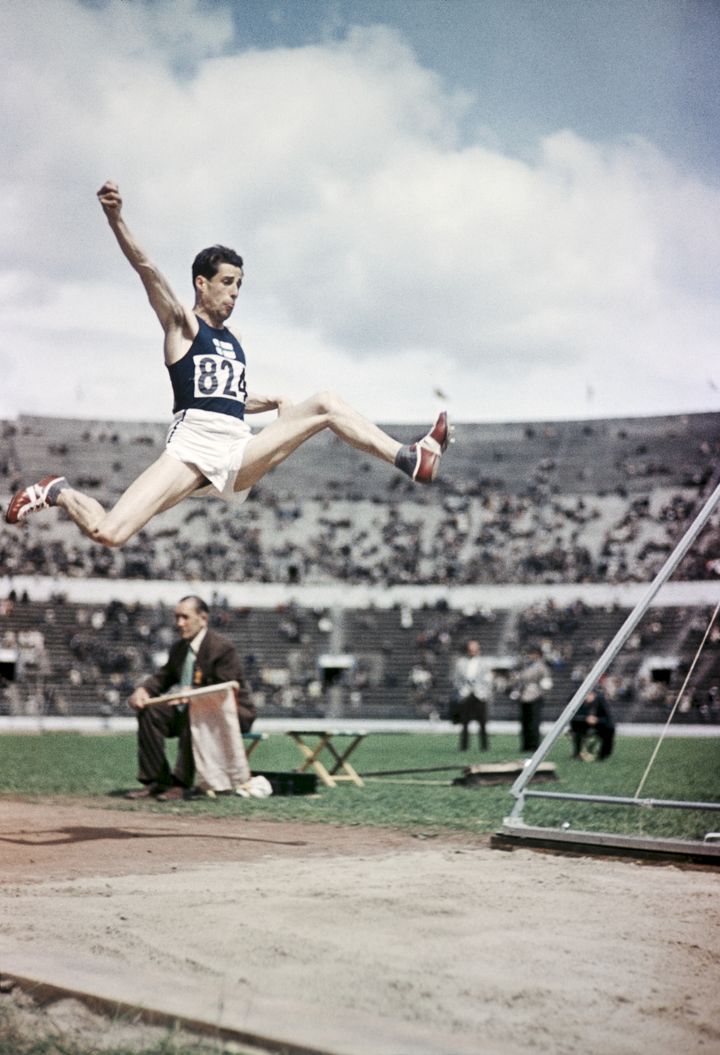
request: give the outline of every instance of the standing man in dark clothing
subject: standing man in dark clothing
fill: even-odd
[[[184,704],[159,703],[148,706],[148,700],[178,687],[197,688],[234,680],[238,682],[237,707],[241,732],[249,731],[256,715],[245,685],[241,661],[232,643],[220,634],[208,628],[209,608],[197,595],[181,598],[175,609],[175,623],[181,638],[170,649],[167,661],[163,667],[134,690],[128,701],[138,718],[138,778],[143,787],[128,793],[127,798],[138,799],[154,797],[161,801],[183,798],[193,784],[195,771],[188,706]],[[169,738],[178,738],[178,750],[175,768],[171,771],[165,753],[165,741]]]
[[[539,746],[541,738],[540,728],[545,693],[551,689],[553,684],[549,668],[543,657],[542,650],[536,646],[530,646],[527,651],[526,663],[515,676],[519,685],[520,715],[520,747],[522,752],[534,752]]]

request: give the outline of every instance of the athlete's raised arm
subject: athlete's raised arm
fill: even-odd
[[[188,331],[188,319],[186,309],[178,299],[165,278],[140,247],[129,230],[122,215],[122,201],[117,184],[108,179],[97,193],[98,198],[112,230],[123,253],[142,281],[150,303],[166,333]]]
[[[292,405],[292,401],[283,396],[273,397],[248,392],[245,401],[245,413],[252,414],[272,410],[277,410],[279,414]]]

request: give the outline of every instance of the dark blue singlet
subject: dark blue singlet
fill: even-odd
[[[245,374],[246,365],[244,352],[238,340],[227,328],[215,329],[197,316],[199,332],[184,357],[168,367],[174,395],[173,413],[189,409],[200,409],[229,415],[244,420],[245,401],[247,393]]]

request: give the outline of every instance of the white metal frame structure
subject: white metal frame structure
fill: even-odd
[[[694,542],[720,501],[720,484],[718,484],[641,599],[596,662],[563,711],[554,723],[510,790],[515,802],[509,817],[505,819],[497,845],[503,845],[502,835],[510,836],[510,841],[531,845],[534,841],[545,846],[557,844],[558,848],[572,844],[594,845],[607,852],[618,846],[632,853],[633,846],[642,852],[644,847],[650,857],[655,848],[665,856],[674,853],[710,858],[720,865],[720,845],[714,842],[689,845],[685,840],[655,840],[647,838],[618,837],[610,834],[536,828],[526,825],[521,817],[527,799],[560,799],[626,806],[708,810],[720,811],[720,802],[713,803],[579,794],[575,793],[533,791],[527,788],[540,764],[563,733],[587,696],[594,688],[644,616],[661,587],[666,583]]]

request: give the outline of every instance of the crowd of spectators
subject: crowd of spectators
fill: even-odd
[[[492,658],[495,681],[493,717],[513,717],[513,671],[528,648],[537,647],[553,675],[551,707],[557,714],[586,675],[628,612],[619,608],[589,609],[579,600],[561,607],[550,601],[520,610],[455,610],[440,602],[432,607],[330,611],[289,604],[270,610],[235,609],[217,596],[212,599],[213,626],[237,643],[254,703],[261,715],[293,717],[394,716],[437,719],[447,716],[453,662],[470,637],[482,642],[483,654]],[[0,603],[0,657],[16,656],[13,672],[0,664],[0,713],[124,715],[131,689],[161,662],[173,639],[171,610],[162,604],[151,606],[113,600],[105,605],[70,604],[59,594],[43,604],[10,595]],[[605,690],[619,720],[664,719],[672,706],[696,646],[706,630],[707,611],[677,608],[652,611],[642,622],[606,679]],[[679,707],[685,721],[720,721],[720,699],[716,658],[720,630],[714,626],[706,663]],[[346,668],[327,671],[318,663],[329,642],[352,657]]]
[[[58,577],[129,579],[187,579],[253,582],[448,585],[484,584],[617,583],[651,580],[673,548],[697,506],[697,497],[684,494],[630,500],[618,514],[618,498],[552,497],[539,506],[526,496],[487,493],[482,499],[441,494],[435,507],[417,506],[409,499],[378,505],[365,500],[307,500],[288,517],[286,505],[259,488],[240,514],[218,507],[191,505],[166,514],[119,550],[103,549],[80,537],[60,516],[31,524],[24,530],[0,528],[0,576],[39,575]],[[715,576],[717,522],[714,518],[678,571],[681,578],[700,579]]]
[[[569,432],[570,424],[526,428],[518,441],[517,430],[494,438],[491,427],[466,426],[434,489],[418,489],[389,471],[357,460],[357,452],[310,450],[295,467],[281,467],[259,486],[239,513],[215,502],[187,503],[162,515],[120,550],[105,550],[90,543],[60,514],[30,522],[22,532],[4,527],[0,531],[0,576],[26,575],[299,583],[399,584],[616,583],[650,580],[657,572],[720,471],[720,438],[714,417],[698,415],[698,422],[668,418],[661,430],[654,418],[644,431],[658,433],[653,443],[636,423],[634,436],[618,425],[610,437],[608,422]],[[61,461],[74,480],[104,502],[111,503],[160,439],[149,427],[95,423],[85,427],[78,441],[69,427],[55,426],[63,440],[46,440],[47,425],[26,419],[2,425],[6,446],[0,466],[0,482],[8,494],[36,467]],[[681,578],[706,578],[714,575],[715,543],[720,515],[715,515],[678,571]],[[677,442],[682,425],[692,431],[692,446]],[[583,442],[588,453],[577,465]]]
[[[33,519],[21,528],[0,527],[0,576],[285,583],[290,586],[336,583],[382,587],[396,585],[564,584],[650,582],[720,476],[720,435],[715,415],[625,424],[462,427],[435,486],[425,490],[341,447],[318,447],[268,475],[239,512],[218,502],[187,502],[161,516],[121,550],[93,546],[60,512]],[[393,699],[399,712],[435,718],[445,711],[450,660],[471,629],[488,653],[516,654],[535,641],[552,669],[558,698],[581,682],[623,614],[609,611],[605,623],[579,601],[562,608],[547,603],[516,614],[485,612],[468,615],[440,607],[419,617],[408,609],[397,612],[397,641],[377,611],[356,612],[350,641],[358,660],[339,678],[346,713],[363,713],[374,701]],[[66,713],[78,698],[96,699],[107,714],[122,711],[129,690],[167,642],[168,611],[113,602],[106,607],[46,605],[37,628],[8,629],[14,601],[6,597],[0,612],[3,650],[18,649],[38,686],[31,705],[42,712]],[[82,487],[108,505],[162,443],[163,427],[105,423],[52,423],[23,419],[0,425],[4,441],[0,479],[5,494],[58,463]],[[290,661],[278,661],[263,644],[244,653],[254,694],[268,713],[321,715],[328,707],[328,682],[317,668],[318,636],[330,638],[331,615],[287,608],[275,614],[272,631]],[[627,644],[628,670],[618,668],[609,682],[616,703],[666,710],[685,660],[666,677],[641,669],[642,656],[669,641],[689,647],[699,634],[695,616],[686,618],[684,636],[661,618],[648,619]],[[677,578],[704,579],[720,574],[717,541],[720,513],[715,513],[678,570]],[[717,718],[720,705],[714,680],[705,678],[700,689],[682,703],[686,714],[698,720]],[[12,710],[12,685],[6,681],[0,706]],[[237,615],[219,606],[216,617],[232,624]],[[500,701],[511,679],[498,670]]]
[[[27,595],[17,598],[12,591],[0,608],[0,640],[4,655],[15,655],[14,669],[0,677],[0,695],[7,713],[39,713],[61,715],[71,713],[77,700],[90,700],[96,713],[110,714],[120,711],[139,676],[153,669],[154,657],[174,640],[168,611],[162,606],[148,607],[112,600],[106,605],[67,605],[60,595],[43,604],[31,604]],[[25,614],[32,617],[33,629],[24,628]]]

